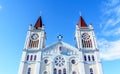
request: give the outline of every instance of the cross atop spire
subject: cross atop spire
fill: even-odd
[[[78,23],[78,27],[80,28],[83,27],[87,27],[87,25],[81,15]]]
[[[41,16],[40,16],[34,26],[37,30],[37,28],[42,28],[43,24],[42,25],[42,20]]]

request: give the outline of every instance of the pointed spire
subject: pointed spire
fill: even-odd
[[[43,24],[42,25],[42,20],[41,16],[40,16],[34,26],[37,30],[37,28],[42,28]]]
[[[78,26],[79,28],[83,27],[87,27],[87,25],[81,15],[80,17],[80,21],[79,19]]]

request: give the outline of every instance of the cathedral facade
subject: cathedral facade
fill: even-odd
[[[93,27],[91,26],[93,25],[87,25],[81,15],[79,21],[78,23],[75,28],[76,28],[75,35],[76,46],[72,46],[67,43],[63,42],[61,39],[62,36],[60,35],[58,36],[59,40],[53,44],[49,45],[51,46],[46,46],[45,44],[46,38],[46,34],[42,20],[41,16],[40,16],[34,26],[30,25],[28,30],[27,33],[27,34],[24,47],[23,50],[18,74],[103,74],[100,57],[99,56],[99,50],[97,46],[96,40]]]

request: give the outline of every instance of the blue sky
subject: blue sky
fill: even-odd
[[[0,3],[0,53],[0,59],[1,57],[0,64],[0,74],[17,74],[22,53],[22,51],[24,44],[29,24],[33,24],[33,26],[40,15],[42,16],[43,22],[45,25],[45,29],[47,33],[47,39],[46,44],[48,45],[52,43],[57,41],[57,35],[62,33],[63,37],[63,41],[68,43],[74,46],[75,44],[74,37],[75,31],[75,27],[79,19],[80,14],[81,12],[81,14],[88,25],[92,23],[94,28],[97,40],[99,46],[102,63],[104,74],[120,74],[119,66],[120,66],[120,16],[120,1],[118,0],[31,0],[27,1],[23,0],[15,1],[17,0],[1,0]]]

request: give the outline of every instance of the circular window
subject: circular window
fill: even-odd
[[[72,73],[73,74],[77,74],[74,70]]]
[[[71,61],[72,64],[75,64],[76,62],[73,58]]]
[[[48,74],[47,71],[44,71],[44,74]]]
[[[65,59],[63,57],[59,56],[57,58],[56,56],[54,63],[55,61],[55,65],[60,67],[64,65],[65,63]]]
[[[78,63],[78,59],[74,57],[73,58],[72,57],[70,61],[71,63],[72,64],[77,64]]]
[[[49,58],[45,58],[43,61],[44,64],[49,64],[50,63],[50,59]]]
[[[45,59],[44,62],[46,65],[48,63],[48,59]]]

